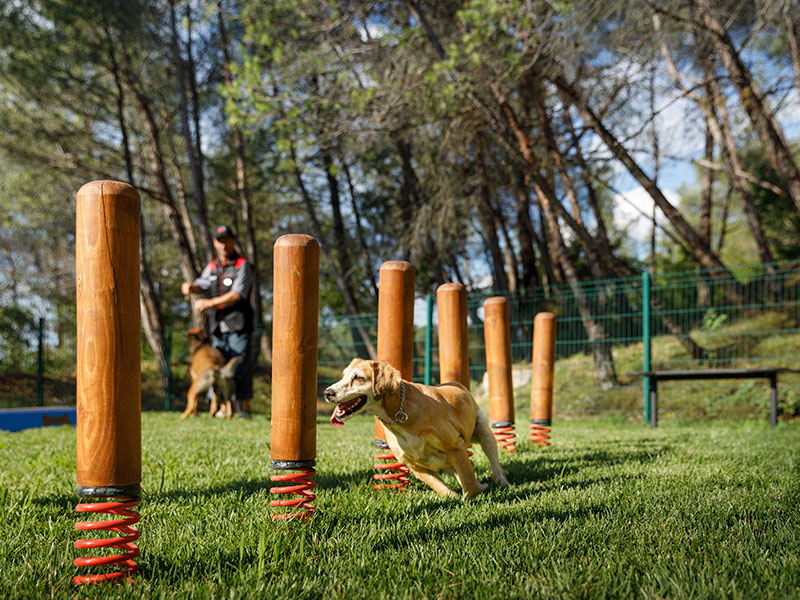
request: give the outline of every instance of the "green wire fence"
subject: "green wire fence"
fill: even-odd
[[[526,294],[485,292],[468,294],[470,369],[473,389],[480,400],[486,393],[482,303],[488,296],[504,295],[509,303],[517,408],[525,412],[530,386],[530,362],[534,316],[541,311],[551,311],[559,318],[557,328],[554,411],[558,415],[618,412],[648,418],[644,408],[649,382],[632,373],[654,369],[690,369],[767,366],[800,368],[800,263],[796,261],[762,265],[750,265],[712,271],[699,270],[583,282],[576,286],[558,284]],[[659,386],[660,412],[693,416],[742,415],[765,416],[768,407],[766,387],[759,381],[734,381],[665,382]],[[319,391],[338,379],[343,368],[355,357],[369,358],[377,343],[377,314],[350,315],[321,314],[319,324]],[[74,403],[74,383],[70,389],[69,378],[48,373],[48,364],[64,365],[64,358],[48,358],[56,352],[47,346],[44,321],[39,321],[36,350],[29,357],[30,372],[0,372],[4,382],[22,378],[26,384],[10,391],[0,388],[0,407]],[[435,300],[432,295],[417,299],[414,341],[413,380],[424,383],[438,383],[438,336]],[[183,345],[173,350],[170,336],[171,369],[168,377],[170,392],[162,401],[145,403],[144,408],[162,410],[183,407],[188,351]],[[779,405],[784,414],[800,414],[800,375],[782,374],[779,387]],[[176,331],[176,341],[186,336]]]

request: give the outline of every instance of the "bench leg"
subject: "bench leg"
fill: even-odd
[[[649,400],[650,404],[650,425],[651,429],[655,429],[657,426],[658,417],[657,408],[657,380],[653,378],[651,379],[650,396]]]
[[[770,377],[770,426],[774,428],[777,423],[777,376]]]

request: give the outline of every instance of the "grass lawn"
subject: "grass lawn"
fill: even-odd
[[[607,418],[556,422],[550,449],[521,447],[503,460],[512,485],[471,500],[442,500],[415,479],[406,494],[372,490],[372,419],[358,417],[336,430],[321,416],[318,429],[317,513],[311,523],[273,523],[269,516],[269,422],[265,417],[229,422],[203,417],[181,423],[176,413],[143,415],[143,498],[139,564],[142,568],[133,585],[72,586],[74,548],[75,429],[61,427],[0,434],[0,598],[168,597],[185,598],[650,598],[800,598],[800,425],[783,423],[771,431],[765,421],[662,422],[655,433],[640,423]],[[488,463],[479,449],[475,455],[479,478],[489,480]]]

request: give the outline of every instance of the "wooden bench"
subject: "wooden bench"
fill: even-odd
[[[642,371],[628,373],[632,375],[640,375],[650,378],[649,406],[650,410],[650,422],[651,428],[656,428],[658,419],[657,415],[658,405],[658,381],[675,380],[730,379],[768,379],[770,384],[770,426],[775,428],[777,421],[777,377],[780,372],[798,372],[792,369],[768,367],[760,368],[731,368],[696,370],[682,370]]]

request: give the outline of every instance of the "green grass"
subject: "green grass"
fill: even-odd
[[[800,596],[800,437],[797,424],[782,424],[773,431],[763,422],[664,422],[657,431],[612,418],[558,421],[553,428],[553,445],[545,449],[522,447],[513,455],[502,458],[513,486],[469,500],[442,500],[414,479],[406,495],[371,489],[372,420],[361,416],[336,430],[321,416],[318,429],[317,513],[311,523],[273,523],[269,516],[269,421],[265,418],[227,422],[204,417],[181,422],[175,413],[143,415],[143,491],[140,572],[132,585],[103,585],[77,591],[72,585],[75,531],[75,429],[63,427],[0,434],[0,597],[5,598],[435,598],[784,598]],[[475,455],[479,478],[489,479],[488,463],[479,449]]]

